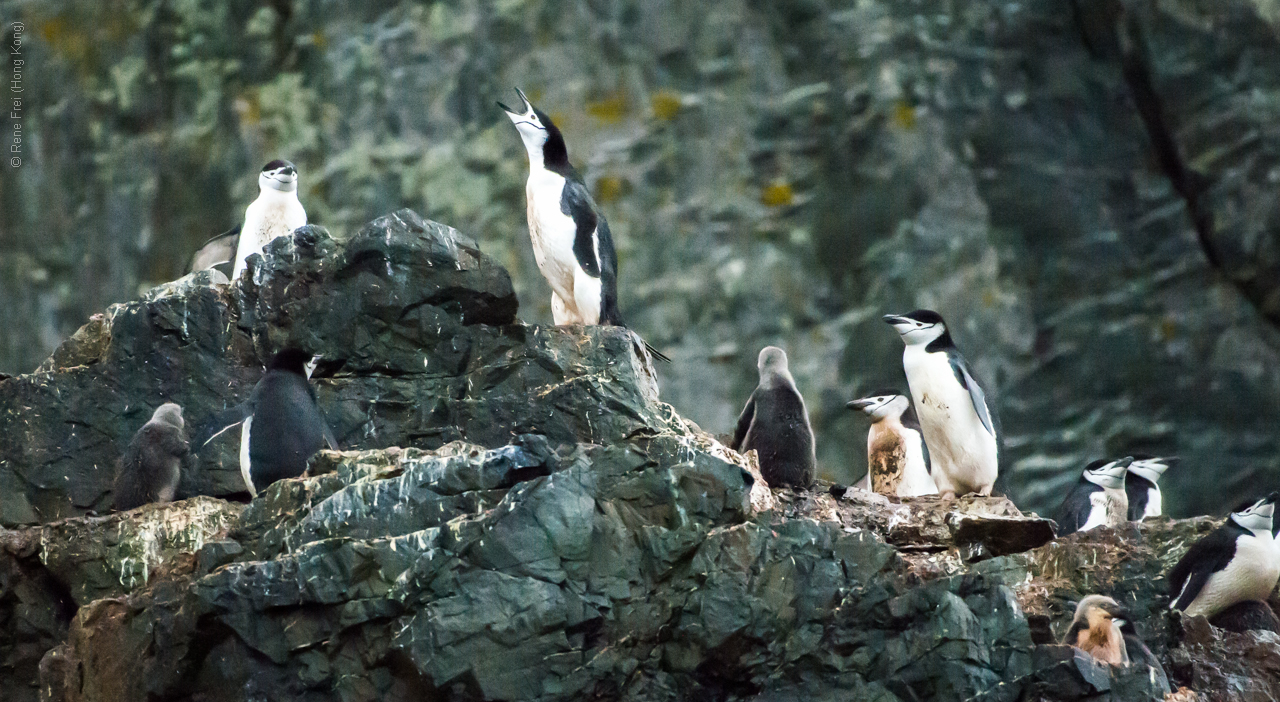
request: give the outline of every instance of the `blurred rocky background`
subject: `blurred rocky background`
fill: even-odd
[[[516,133],[494,103],[520,85],[566,132],[572,156],[609,218],[619,248],[622,308],[632,326],[675,361],[659,369],[662,398],[710,432],[727,432],[755,382],[755,355],[766,343],[785,346],[817,431],[821,477],[849,482],[865,471],[865,425],[842,405],[877,386],[904,385],[897,337],[878,317],[919,307],[938,308],[999,402],[1011,494],[1022,507],[1047,512],[1089,458],[1143,451],[1184,457],[1165,478],[1166,510],[1176,516],[1224,511],[1246,493],[1270,490],[1280,473],[1276,426],[1280,426],[1280,201],[1280,3],[1273,0],[1030,0],[1026,2],[837,0],[389,2],[137,0],[7,0],[0,3],[8,60],[22,59],[22,167],[0,169],[0,373],[28,373],[92,314],[181,275],[202,241],[239,223],[263,162],[283,156],[298,164],[309,218],[343,239],[373,217],[407,206],[468,233],[511,271],[524,322],[550,323],[549,292],[532,259],[524,217],[525,157]]]

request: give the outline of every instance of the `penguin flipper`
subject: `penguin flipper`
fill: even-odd
[[[754,391],[738,420],[733,440],[729,447],[736,451],[740,451],[747,434],[754,418],[755,404]]]
[[[1214,572],[1222,569],[1231,561],[1235,554],[1235,539],[1227,532],[1220,528],[1194,544],[1170,571],[1168,575],[1170,591],[1171,609],[1185,610],[1195,599]]]
[[[239,425],[252,414],[249,402],[245,402],[230,408],[215,415],[204,423],[196,433],[194,440],[191,442],[197,452],[216,437],[229,429]]]
[[[658,360],[668,364],[671,363],[671,359],[660,352],[646,341],[644,345],[649,354]]]
[[[208,239],[192,257],[190,267],[190,272],[195,272],[230,262],[234,259],[242,227],[242,223],[229,230]]]
[[[949,359],[958,380],[969,392],[974,409],[986,429],[992,436],[996,435],[993,422],[989,412],[984,392],[971,373],[962,357],[955,355],[950,355]]]
[[[332,430],[327,423],[321,420],[324,439],[327,445],[330,450],[339,450],[339,446],[335,436]]]
[[[1080,486],[1076,486],[1064,499],[1054,517],[1054,521],[1059,525],[1055,535],[1060,537],[1075,533],[1084,525],[1087,520],[1092,506],[1088,498],[1088,493],[1080,495]]]

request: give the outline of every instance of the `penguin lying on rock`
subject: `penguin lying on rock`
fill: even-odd
[[[1168,574],[1170,590],[1170,609],[1180,610],[1189,616],[1201,615],[1211,617],[1238,603],[1249,600],[1265,601],[1275,588],[1280,576],[1280,552],[1273,534],[1273,521],[1274,502],[1277,495],[1273,493],[1230,514],[1225,523],[1192,545]]]
[[[1133,617],[1112,598],[1101,595],[1089,595],[1079,602],[1072,622],[1064,637],[1063,643],[1080,649],[1099,661],[1117,666],[1140,665],[1146,667],[1167,693],[1169,689],[1167,676],[1158,659],[1138,636]]]
[[[1058,536],[1064,536],[1080,531],[1085,531],[1101,526],[1120,527],[1127,522],[1129,513],[1128,500],[1125,489],[1125,475],[1133,460],[1131,456],[1116,461],[1096,460],[1087,465],[1074,488],[1065,497],[1054,518],[1058,525]]]
[[[923,440],[919,424],[909,398],[893,390],[883,390],[845,404],[848,408],[861,411],[873,421],[868,433],[868,488],[881,494],[908,497],[938,493],[930,472],[928,450]]]

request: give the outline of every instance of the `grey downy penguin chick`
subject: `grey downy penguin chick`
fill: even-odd
[[[1128,521],[1128,502],[1125,490],[1125,475],[1133,460],[1131,456],[1111,462],[1105,459],[1096,460],[1087,465],[1077,483],[1064,499],[1054,518],[1058,525],[1058,536],[1065,536],[1078,531],[1086,531],[1100,526],[1121,527]]]
[[[1211,617],[1236,604],[1248,600],[1266,601],[1280,578],[1280,553],[1272,531],[1274,496],[1259,500],[1230,514],[1225,523],[1195,543],[1169,572],[1170,609],[1183,610],[1186,615]]]
[[[151,418],[135,434],[121,459],[114,487],[114,508],[118,511],[126,511],[149,503],[165,503],[173,501],[181,478],[181,464],[189,449],[181,407],[175,403],[165,403],[155,410]]]
[[[870,489],[881,494],[909,497],[938,493],[930,472],[928,450],[923,440],[919,424],[909,398],[890,389],[876,392],[866,397],[847,403],[846,407],[860,411],[870,418],[872,423],[868,432],[868,472]]]
[[[762,475],[771,487],[808,487],[813,481],[816,463],[814,438],[805,404],[789,371],[787,357],[782,349],[770,346],[761,351],[758,358],[759,384],[752,394],[739,418],[731,448],[741,452],[756,449]]]
[[[551,307],[555,325],[577,324],[625,326],[618,304],[617,257],[608,223],[577,172],[570,163],[564,136],[547,115],[533,106],[521,91],[517,89],[524,107],[518,111],[498,103],[515,126],[526,149],[530,171],[526,186],[527,220],[535,259],[540,271],[552,289]],[[665,362],[670,360],[645,342],[645,348],[656,358]]]
[[[933,479],[941,496],[952,497],[973,493],[990,495],[998,476],[998,438],[996,424],[987,403],[986,396],[954,342],[940,314],[930,310],[917,310],[905,315],[886,315],[883,320],[893,326],[904,342],[903,365],[924,439],[929,448]]]

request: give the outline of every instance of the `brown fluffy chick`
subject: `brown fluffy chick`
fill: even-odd
[[[1128,665],[1129,657],[1124,636],[1121,629],[1127,623],[1127,616],[1117,602],[1108,596],[1090,595],[1080,601],[1071,625],[1067,632],[1063,643],[1079,648],[1099,661],[1118,666]]]

